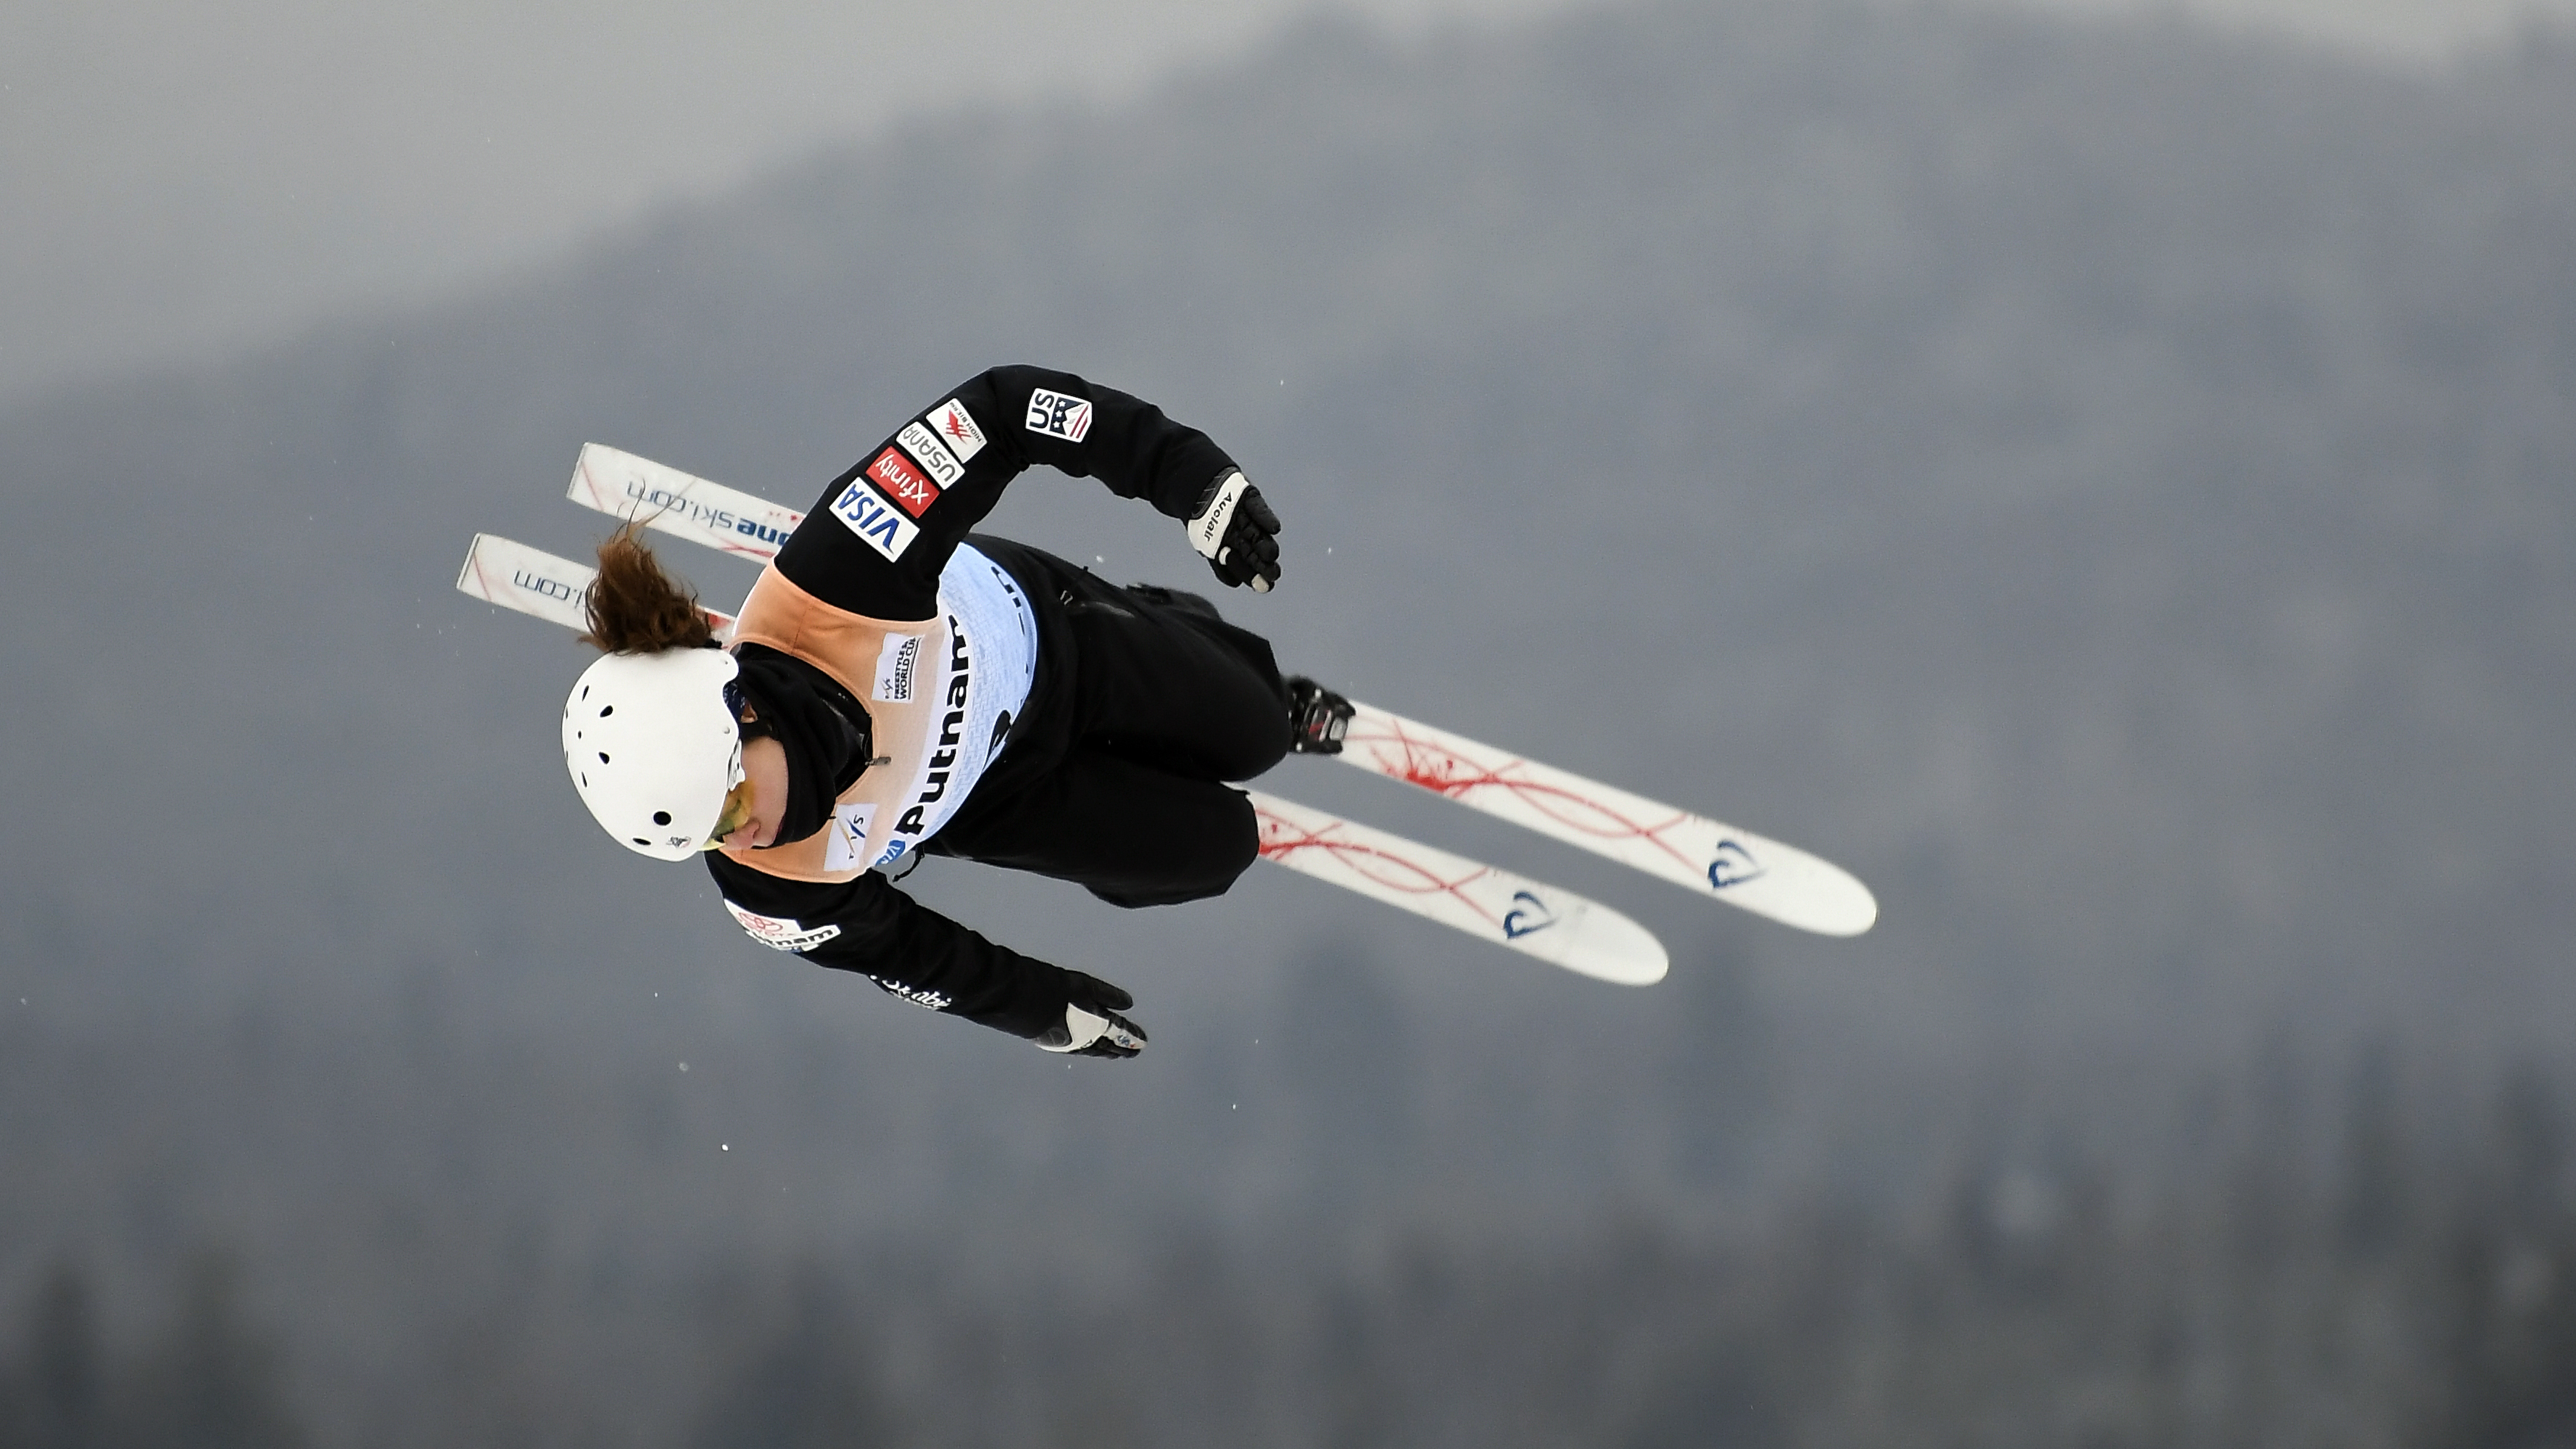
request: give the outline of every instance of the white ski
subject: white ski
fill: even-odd
[[[1261,858],[1582,975],[1622,985],[1648,985],[1664,979],[1670,962],[1662,942],[1629,917],[1585,897],[1278,797],[1248,791],[1259,821]]]
[[[1859,880],[1830,862],[1790,846],[1356,701],[1340,761],[1400,781],[1798,929],[1831,936],[1854,936],[1869,930],[1878,914],[1875,899]]]
[[[596,569],[493,534],[475,534],[455,585],[461,593],[582,632],[589,628],[585,612],[587,592],[596,574]],[[730,638],[734,624],[733,616],[709,608],[705,612],[719,638]]]
[[[1792,927],[1830,936],[1857,936],[1874,925],[1878,905],[1865,885],[1840,867],[1795,847],[1366,705],[1359,705],[1341,759],[1362,769],[1422,787],[1460,803]],[[581,452],[568,498],[619,517],[644,517],[649,526],[739,556],[768,560],[803,514],[606,446],[588,443]]]
[[[1269,795],[1253,793],[1263,858],[1577,973],[1618,984],[1645,985],[1661,980],[1668,968],[1668,956],[1659,940],[1634,920],[1582,896]],[[456,583],[460,592],[578,631],[587,627],[582,605],[596,570],[496,535],[477,534]],[[720,636],[731,632],[733,618],[709,609]]]
[[[566,495],[573,502],[617,517],[644,520],[648,527],[731,554],[763,562],[770,560],[805,516],[800,512],[605,445],[590,442],[581,449]]]

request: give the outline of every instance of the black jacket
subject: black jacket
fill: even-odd
[[[892,452],[906,469],[918,466],[892,436],[833,481],[778,554],[775,565],[788,580],[825,603],[873,618],[923,619],[937,612],[939,572],[1013,479],[1034,463],[1101,480],[1118,496],[1142,498],[1168,517],[1186,520],[1233,461],[1203,433],[1170,420],[1151,404],[1066,373],[1010,365],[985,372],[938,398],[905,425],[931,425],[951,403],[964,405],[983,441],[913,522],[917,531],[891,560],[829,507]],[[705,857],[729,908],[755,940],[827,967],[860,973],[893,995],[1027,1038],[1062,1023],[1067,997],[1065,971],[997,944],[919,904],[874,870],[839,885],[776,878],[712,852]],[[973,544],[1015,578],[1028,597],[1039,624],[1036,681],[1001,756],[976,788],[977,800],[1009,789],[1011,776],[1033,758],[1043,758],[1069,682],[1048,666],[1067,630],[1055,580],[1073,566],[1008,540],[977,536]]]

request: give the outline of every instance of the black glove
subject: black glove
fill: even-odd
[[[1120,988],[1081,972],[1066,970],[1067,1000],[1065,1020],[1049,1027],[1034,1040],[1041,1049],[1056,1053],[1127,1059],[1138,1055],[1148,1040],[1142,1029],[1119,1014],[1132,1006],[1132,997]]]
[[[1248,585],[1258,592],[1267,592],[1280,578],[1276,537],[1282,527],[1275,513],[1239,470],[1229,470],[1211,483],[1186,527],[1192,547],[1208,561],[1218,580],[1230,587]]]

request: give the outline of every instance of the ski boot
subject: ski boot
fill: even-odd
[[[1302,676],[1288,676],[1286,682],[1292,753],[1324,755],[1338,755],[1355,711],[1349,699]]]

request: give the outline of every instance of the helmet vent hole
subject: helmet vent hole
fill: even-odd
[[[599,752],[598,757],[601,763],[605,764],[610,763],[610,756],[605,752]]]
[[[669,826],[672,818],[668,811],[656,811],[653,817],[655,823],[660,826]]]
[[[604,718],[613,714],[614,708],[613,704],[603,707],[599,712],[599,716]]]
[[[649,847],[651,842],[641,837],[633,839],[633,843],[639,846],[644,846]]]

